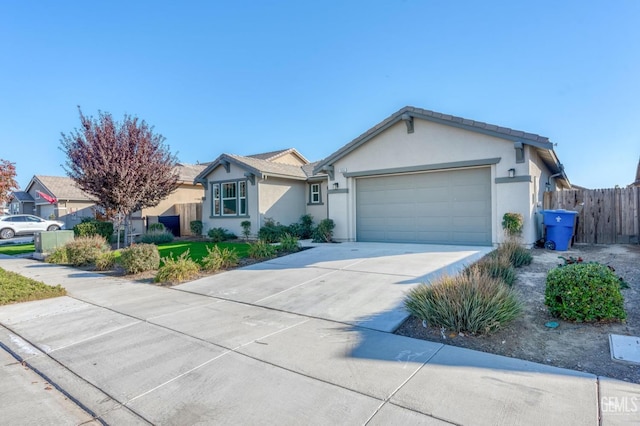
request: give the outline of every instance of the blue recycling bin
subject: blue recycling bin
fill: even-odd
[[[574,233],[574,227],[576,216],[579,212],[564,210],[543,210],[543,222],[546,227],[546,232],[545,247],[555,250],[562,251],[568,250],[569,244]]]

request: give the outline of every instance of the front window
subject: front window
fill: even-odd
[[[320,188],[321,188],[320,184],[316,183],[310,185],[310,203],[313,204],[317,204],[321,203],[321,195]]]
[[[212,216],[245,216],[248,214],[247,199],[247,182],[243,180],[241,181],[211,183],[211,211]]]

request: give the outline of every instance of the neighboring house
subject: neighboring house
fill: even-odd
[[[339,241],[365,241],[492,245],[503,241],[502,216],[507,212],[521,213],[525,219],[522,242],[531,246],[537,238],[534,214],[542,205],[544,191],[570,188],[570,184],[551,142],[543,136],[412,107],[406,106],[310,168],[308,162],[294,150],[282,151],[280,155],[286,155],[287,165],[277,157],[265,159],[261,156],[245,157],[223,154],[198,176],[197,180],[205,186],[203,213],[204,228],[223,227],[237,233],[240,220],[251,220],[253,229],[262,224],[266,216],[286,224],[297,221],[299,215],[310,212],[316,220],[329,216],[335,223],[334,238]]]
[[[32,196],[28,192],[22,191],[16,191],[11,193],[9,201],[9,214],[34,214],[35,210],[35,202]]]
[[[74,180],[68,177],[35,175],[26,187],[25,191],[31,198],[33,202],[33,211],[24,213],[30,213],[45,219],[57,219],[65,222],[66,229],[70,229],[77,224],[85,217],[95,217],[95,199],[80,189],[76,184]],[[22,206],[27,206],[24,202]]]
[[[194,179],[206,168],[207,164],[186,164],[178,163],[175,169],[179,176],[177,189],[155,207],[142,209],[142,216],[146,217],[151,216],[174,215],[174,204],[191,203],[201,203],[203,187],[198,183],[194,183]]]
[[[205,196],[203,200],[203,220],[205,233],[212,228],[222,227],[238,235],[242,233],[241,222],[247,220],[251,222],[251,231],[255,235],[266,219],[271,219],[286,225],[299,221],[300,217],[305,214],[311,214],[317,222],[327,217],[326,193],[327,177],[324,173],[312,174],[315,163],[311,163],[294,148],[247,156],[222,154],[196,177],[195,182],[201,183],[205,189]]]

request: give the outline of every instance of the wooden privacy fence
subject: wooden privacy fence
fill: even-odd
[[[640,233],[640,187],[587,190],[573,190],[550,192],[544,193],[544,209],[562,209],[578,211],[578,224],[575,236],[575,242],[597,244],[632,243],[638,244]]]
[[[183,203],[179,204],[174,204],[173,208],[174,212],[174,215],[179,215],[180,219],[180,235],[184,236],[187,235],[192,235],[190,227],[190,222],[196,220],[202,220],[202,203]]]

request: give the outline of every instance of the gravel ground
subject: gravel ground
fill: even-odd
[[[485,336],[461,335],[443,332],[439,329],[423,327],[420,320],[411,317],[397,330],[396,334],[488,352],[591,373],[640,384],[640,366],[612,360],[609,347],[609,334],[640,336],[640,245],[576,245],[567,252],[550,251],[542,249],[533,249],[534,260],[531,265],[518,269],[518,278],[514,287],[524,306],[522,316],[497,333]],[[630,289],[622,289],[628,318],[622,323],[575,323],[558,320],[550,316],[544,303],[546,273],[560,263],[559,255],[581,257],[587,262],[596,261],[613,267],[617,275],[623,278],[629,285]],[[545,327],[545,323],[552,320],[560,323],[556,330]]]

